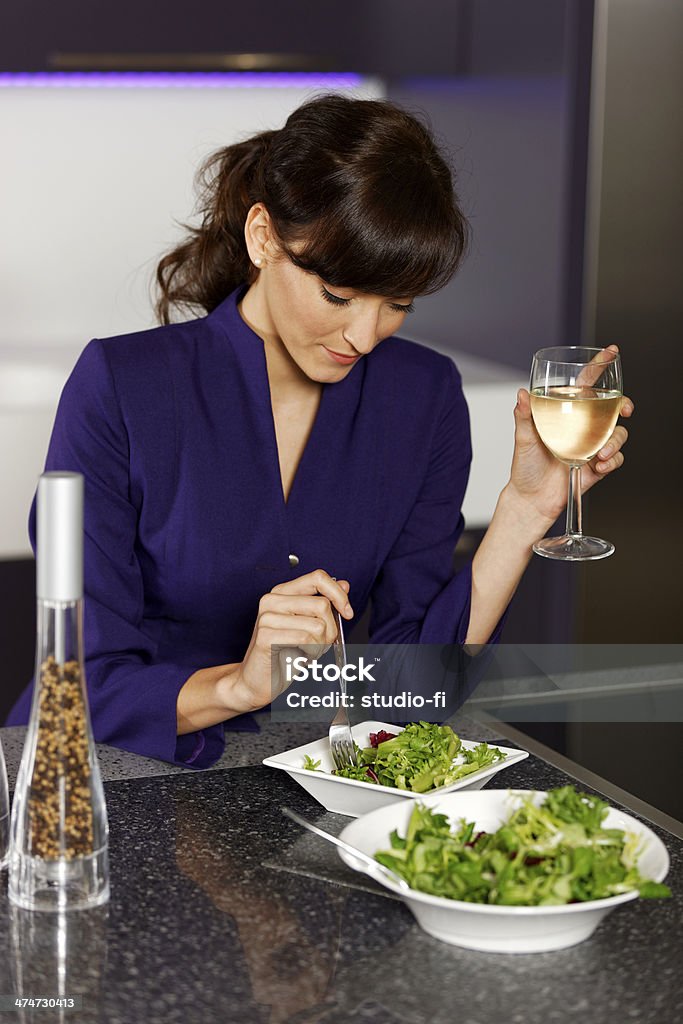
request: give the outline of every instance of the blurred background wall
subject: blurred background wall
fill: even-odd
[[[587,240],[587,277],[589,289],[584,306],[585,336],[617,341],[622,349],[627,390],[635,399],[637,411],[628,448],[628,472],[592,495],[589,515],[609,524],[625,557],[608,559],[603,572],[583,576],[580,598],[579,636],[587,642],[619,641],[632,636],[651,644],[681,641],[683,629],[683,476],[680,450],[681,426],[676,404],[665,397],[669,386],[679,387],[683,377],[683,203],[680,196],[683,177],[683,5],[677,0],[612,0],[598,8],[596,47],[599,80],[596,98],[596,136],[601,128],[603,146],[596,144],[590,178],[591,206]],[[604,621],[603,610],[616,605],[619,611]]]
[[[584,512],[590,530],[617,542],[613,559],[581,567],[534,559],[519,591],[504,634],[508,643],[611,643],[616,663],[631,664],[630,640],[651,646],[641,659],[664,657],[655,645],[681,642],[681,481],[676,402],[663,400],[660,378],[677,385],[681,378],[681,313],[683,144],[679,107],[683,83],[683,7],[678,0],[391,0],[354,4],[305,0],[262,0],[257,7],[196,0],[191,17],[181,0],[167,0],[162,13],[148,0],[99,7],[80,0],[28,0],[0,11],[0,128],[5,148],[0,174],[0,464],[10,491],[0,515],[0,644],[3,648],[5,684],[0,692],[0,716],[33,670],[33,571],[24,523],[59,391],[78,353],[90,337],[143,328],[152,320],[146,284],[157,259],[191,213],[193,171],[204,153],[246,133],[279,124],[304,96],[330,88],[388,97],[426,115],[451,157],[474,236],[469,261],[448,288],[418,304],[408,334],[453,356],[461,367],[472,413],[475,455],[465,534],[457,559],[472,557],[509,467],[514,393],[526,381],[532,352],[542,345],[617,342],[622,348],[626,389],[638,405],[624,472],[591,493]],[[555,728],[555,742],[596,758],[588,730]]]
[[[666,390],[680,388],[683,377],[683,207],[680,184],[683,179],[683,4],[678,0],[610,0],[596,6],[593,107],[594,139],[589,167],[585,275],[584,336],[617,342],[622,350],[626,389],[636,404],[624,475],[593,491],[588,506],[589,521],[604,524],[620,555],[606,560],[596,573],[590,565],[581,570],[577,606],[577,638],[587,644],[625,644],[622,663],[629,666],[633,643],[648,644],[652,661],[666,658],[664,644],[680,644],[683,638],[683,476],[680,450],[681,426],[675,398],[667,401]],[[671,721],[604,723],[581,721],[568,724],[565,743],[572,756],[602,775],[618,773],[620,784],[683,819],[683,794],[678,783],[683,773],[683,726],[679,712],[673,711]]]

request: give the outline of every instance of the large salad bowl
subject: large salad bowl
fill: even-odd
[[[633,890],[602,899],[551,906],[510,906],[473,903],[435,896],[412,889],[407,893],[391,880],[377,878],[380,883],[406,902],[421,927],[432,936],[449,943],[471,949],[492,952],[525,953],[555,950],[574,945],[588,938],[611,910],[638,898],[638,890]],[[542,803],[547,795],[541,791],[486,790],[481,792],[436,793],[422,798],[422,802],[431,809],[447,815],[452,824],[464,819],[475,822],[475,831],[494,832],[524,797],[531,796],[535,803]],[[339,837],[369,856],[390,848],[390,835],[394,829],[404,836],[414,806],[412,802],[396,802],[348,823]],[[603,822],[605,828],[617,828],[637,836],[641,845],[637,865],[642,876],[656,882],[662,882],[669,870],[669,858],[664,844],[645,824],[621,810],[610,808]],[[363,870],[362,863],[340,850],[342,860],[356,870]]]

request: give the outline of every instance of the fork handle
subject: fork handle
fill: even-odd
[[[343,850],[366,865],[366,873],[373,875],[381,874],[390,879],[402,889],[407,891],[410,887],[407,882],[395,872],[376,861],[374,858],[330,833],[318,827],[289,808],[283,806],[280,811],[297,824]]]
[[[346,666],[347,662],[342,620],[340,612],[333,607],[334,616],[338,631],[337,638],[334,642],[335,661],[338,668],[342,668]],[[344,693],[346,689],[346,681],[340,672],[340,686]]]

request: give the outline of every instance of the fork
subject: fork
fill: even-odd
[[[331,753],[336,769],[341,769],[358,763],[355,744],[351,730],[348,714],[345,706],[341,703],[329,729],[329,740]],[[338,633],[337,638],[334,643],[335,661],[340,671],[339,682],[342,697],[346,698],[346,680],[341,672],[347,663],[343,626],[340,613],[337,609],[333,607]]]
[[[326,840],[346,852],[358,861],[363,864],[362,871],[376,880],[378,875],[384,878],[389,879],[403,891],[410,891],[410,886],[403,878],[391,869],[383,865],[372,857],[357,848],[315,825],[287,807],[280,807],[283,814],[304,828]]]

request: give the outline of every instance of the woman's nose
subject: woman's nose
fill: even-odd
[[[373,310],[354,317],[343,329],[343,337],[356,351],[363,355],[371,351],[377,342],[378,315]]]

